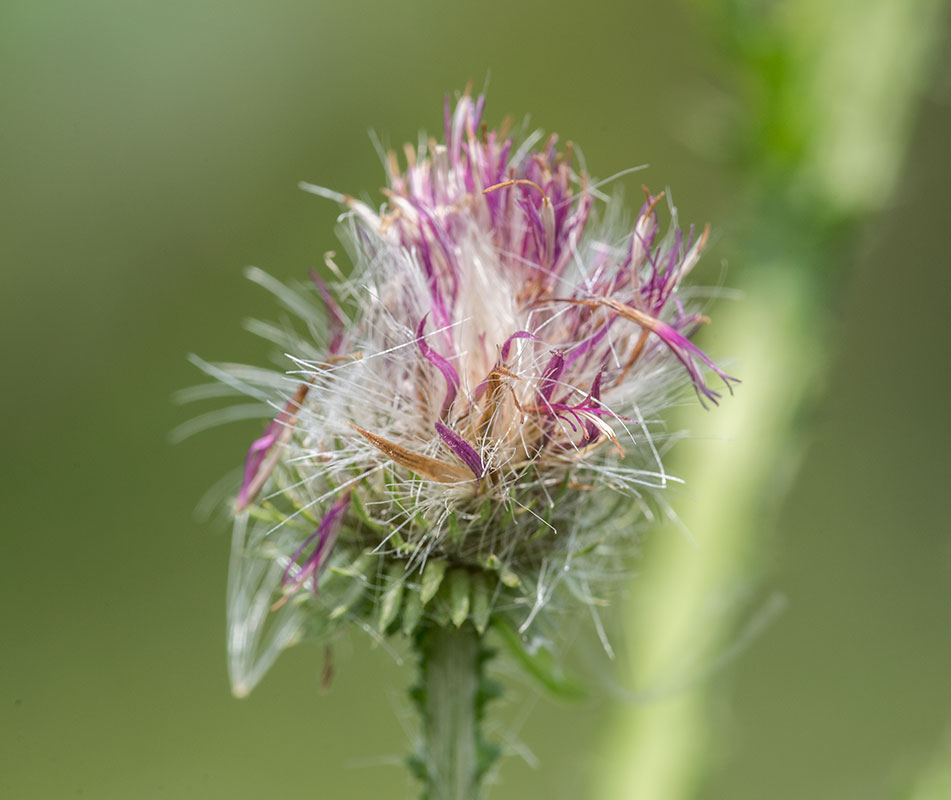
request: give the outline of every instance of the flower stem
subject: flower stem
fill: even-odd
[[[490,695],[484,676],[484,666],[489,654],[473,626],[468,623],[457,629],[453,627],[428,626],[418,633],[416,643],[420,661],[421,685],[414,690],[413,695],[423,719],[423,750],[416,764],[418,775],[425,785],[423,800],[474,800],[481,796],[482,778],[494,759],[495,752],[483,742],[480,729],[483,707]]]

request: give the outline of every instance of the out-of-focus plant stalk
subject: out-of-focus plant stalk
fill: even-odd
[[[731,276],[746,296],[718,327],[715,351],[739,354],[736,372],[745,380],[730,403],[692,426],[721,441],[682,444],[674,472],[686,478],[690,500],[681,507],[683,520],[698,542],[693,546],[673,528],[655,535],[646,557],[650,565],[637,580],[626,614],[633,657],[629,682],[638,691],[670,687],[672,671],[689,681],[660,699],[623,708],[616,715],[603,747],[596,796],[609,800],[683,800],[703,795],[704,776],[717,747],[708,682],[691,679],[713,665],[738,637],[737,597],[763,574],[761,548],[804,445],[799,422],[818,393],[833,350],[828,345],[839,277],[861,222],[888,203],[902,165],[920,89],[925,85],[948,5],[937,0],[897,3],[886,0],[827,2],[800,0],[783,4],[726,3],[717,22],[733,52],[748,98],[747,140],[739,147],[749,178],[748,240],[735,243],[736,260],[746,261]]]
[[[899,795],[904,800],[940,800],[951,796],[951,735],[947,735],[940,743],[932,761],[916,779],[910,790],[905,794]]]
[[[625,708],[618,714],[604,766],[602,794],[604,798],[693,798],[712,735],[706,724],[709,700],[697,675],[712,664],[734,634],[735,595],[750,587],[750,571],[780,475],[798,458],[786,433],[793,425],[795,412],[813,391],[822,358],[819,338],[811,332],[801,312],[807,304],[791,275],[778,270],[766,273],[752,290],[771,302],[745,303],[727,323],[726,342],[743,345],[743,374],[755,375],[720,412],[725,417],[716,428],[723,441],[690,447],[693,458],[681,471],[694,490],[684,504],[683,521],[698,536],[695,546],[675,529],[658,534],[648,552],[651,568],[643,572],[630,607],[634,662],[630,680],[633,686],[662,693],[660,699]],[[783,451],[785,463],[777,463],[776,453]]]

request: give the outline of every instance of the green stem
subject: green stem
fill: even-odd
[[[481,739],[480,728],[483,707],[486,699],[483,669],[487,656],[479,635],[470,623],[459,628],[431,626],[418,633],[416,644],[420,659],[421,685],[414,694],[423,720],[423,750],[417,766],[419,774],[425,785],[423,800],[473,800],[481,796],[482,776],[493,758]]]

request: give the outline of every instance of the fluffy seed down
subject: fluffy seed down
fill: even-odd
[[[386,157],[386,201],[379,211],[349,196],[306,184],[303,189],[337,202],[352,270],[346,278],[328,254],[332,286],[313,273],[311,284],[287,288],[255,269],[250,276],[269,287],[300,322],[280,328],[255,322],[256,330],[279,344],[291,361],[285,373],[231,367],[213,371],[231,386],[271,404],[273,419],[249,450],[237,501],[229,593],[229,651],[235,693],[247,693],[282,649],[303,636],[327,636],[346,618],[379,638],[398,630],[410,632],[424,615],[446,625],[472,621],[481,632],[494,620],[527,632],[563,587],[586,603],[597,604],[590,585],[616,573],[633,551],[638,521],[651,513],[650,497],[668,481],[659,457],[660,417],[688,384],[704,404],[720,397],[707,381],[711,372],[729,389],[734,379],[720,370],[689,338],[706,319],[685,307],[677,291],[700,256],[708,231],[659,234],[658,201],[649,191],[631,227],[596,221],[598,190],[575,164],[572,147],[534,133],[517,142],[506,123],[492,131],[483,122],[484,98],[463,95],[453,107],[445,102],[445,141],[426,140]]]

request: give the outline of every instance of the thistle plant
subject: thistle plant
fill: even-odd
[[[349,270],[342,270],[332,252],[325,257],[330,283],[313,270],[309,282],[286,287],[256,269],[249,276],[270,289],[295,320],[252,328],[279,345],[287,360],[277,371],[225,365],[207,368],[230,388],[268,403],[273,418],[250,448],[237,496],[228,593],[228,648],[232,689],[243,696],[257,683],[282,649],[303,639],[328,640],[354,625],[378,639],[403,636],[419,654],[420,682],[412,694],[422,716],[422,744],[413,762],[431,800],[478,797],[495,750],[483,740],[479,723],[493,688],[484,676],[490,634],[550,688],[571,688],[551,666],[545,649],[561,616],[582,605],[596,613],[615,579],[625,577],[638,533],[665,506],[658,493],[670,482],[661,461],[664,411],[692,390],[704,405],[720,398],[712,380],[728,388],[735,382],[690,341],[705,319],[681,285],[699,259],[709,231],[680,231],[671,203],[669,229],[661,232],[661,194],[650,194],[630,221],[590,181],[573,146],[536,132],[517,137],[508,122],[493,130],[483,122],[484,99],[466,93],[444,109],[444,137],[383,155],[387,182],[381,207],[314,185],[301,188],[337,203]]]

